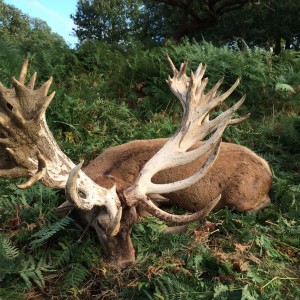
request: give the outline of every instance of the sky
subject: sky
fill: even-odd
[[[24,13],[32,17],[41,19],[47,22],[48,26],[52,29],[53,32],[57,33],[63,37],[67,43],[72,47],[77,43],[77,39],[72,35],[72,29],[74,26],[73,20],[70,18],[70,14],[74,14],[76,10],[76,6],[77,0],[4,0],[5,3],[12,5],[19,9]]]

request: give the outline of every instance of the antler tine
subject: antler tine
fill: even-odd
[[[206,102],[207,104],[207,102],[215,97],[219,87],[221,86],[224,80],[224,77],[221,77],[221,78],[215,85],[206,95],[206,97],[204,97],[204,98]],[[203,104],[205,104],[204,102],[203,100]]]
[[[31,186],[35,183],[42,179],[44,177],[46,170],[47,167],[45,158],[43,156],[39,151],[37,155],[38,163],[38,169],[35,175],[32,176],[27,182],[23,184],[17,185],[17,187],[21,189],[25,189]]]
[[[202,78],[203,78],[204,74],[206,70],[207,66],[206,64],[202,65],[204,64],[200,63],[195,73],[196,76]]]
[[[44,103],[42,105],[39,110],[36,114],[34,118],[35,121],[41,120],[43,116],[44,116],[46,111],[48,107],[55,95],[56,93],[54,92],[56,91],[52,92],[49,96],[45,97]]]
[[[249,113],[244,116],[239,118],[231,119],[228,123],[228,125],[232,125],[240,123],[247,119],[248,119],[251,114],[252,113]]]
[[[167,60],[171,69],[172,70],[174,75],[177,73],[175,72],[178,72],[173,62],[170,58],[168,54],[166,57],[167,57]]]
[[[238,108],[245,102],[246,94],[240,100],[231,107],[222,113],[214,119],[210,120],[206,117],[202,118],[201,115],[207,116],[211,110],[207,108],[208,104],[202,108],[199,109],[200,118],[191,125],[188,130],[183,131],[183,143],[186,145],[182,145],[185,151],[190,148],[194,144],[204,139],[207,135],[211,133],[218,128],[223,131],[220,133],[222,134],[226,127],[230,122],[230,120],[234,112],[238,110]],[[201,126],[197,128],[197,122],[199,122],[199,119],[202,119]],[[213,104],[213,109],[215,106]],[[209,140],[205,141],[208,142]]]
[[[53,79],[52,75],[39,89],[38,92],[42,97],[45,97],[48,93],[48,92],[53,80]]]
[[[28,65],[29,61],[27,57],[26,59],[25,59],[20,72],[19,81],[21,84],[25,84],[26,77],[28,69]]]
[[[240,83],[240,79],[238,78],[234,84],[224,93],[217,97],[215,100],[217,103],[220,103],[229,97],[239,84]]]
[[[173,62],[167,54],[167,59],[171,69],[173,73],[173,77],[172,79],[169,75],[167,82],[175,96],[180,100],[183,110],[184,112],[186,109],[186,97],[185,93],[180,92],[182,91],[186,92],[186,88],[188,87],[190,79],[187,75],[186,77],[186,71],[188,63],[189,62],[185,61],[181,64],[180,69],[179,71],[178,71]],[[181,89],[172,89],[174,82],[179,83],[182,85]]]
[[[30,80],[28,85],[26,86],[30,89],[33,90],[35,86],[36,76],[37,78],[37,72],[34,72]]]
[[[160,170],[163,170],[171,168],[177,166],[184,165],[190,163],[212,150],[211,155],[214,151],[212,149],[220,142],[221,138],[221,137],[230,117],[227,117],[222,121],[218,128],[211,136],[207,141],[194,149],[187,152],[181,152],[177,154],[176,161],[175,159],[167,160],[163,166],[161,166]],[[211,131],[215,130],[217,126],[214,126],[214,128],[211,128]],[[155,169],[153,175],[156,173]],[[197,139],[197,137],[194,138]]]
[[[94,207],[89,204],[91,203],[85,203],[81,197],[79,195],[77,185],[77,181],[79,174],[79,173],[84,162],[85,161],[82,161],[74,167],[69,174],[66,184],[66,199],[71,202],[74,203],[78,203],[81,208],[82,209],[88,211],[92,209]]]
[[[171,59],[167,57],[173,73],[173,78],[169,77],[168,83],[172,91],[182,104],[184,110],[181,124],[178,130],[167,142],[160,151],[149,160],[142,169],[138,178],[133,186],[124,191],[124,195],[129,206],[134,206],[139,203],[144,206],[146,210],[154,215],[167,221],[172,219],[173,221],[180,222],[189,218],[194,219],[197,213],[192,216],[180,216],[172,215],[172,218],[163,211],[154,205],[149,199],[147,195],[158,193],[165,194],[188,187],[203,177],[211,167],[216,159],[220,148],[222,134],[233,114],[242,104],[245,100],[245,96],[241,98],[238,102],[214,119],[209,121],[209,113],[232,93],[239,83],[239,79],[224,93],[220,95],[216,95],[219,87],[222,83],[223,79],[219,80],[207,94],[203,93],[209,79],[203,77],[207,66],[200,64],[195,73],[192,71],[190,77],[186,76],[187,62],[182,63],[179,72],[175,67]],[[209,154],[201,168],[194,174],[187,178],[175,182],[163,184],[156,184],[151,181],[152,177],[160,171],[181,165],[190,163],[209,152]],[[214,132],[209,139],[199,145],[196,144],[212,132]],[[234,123],[245,118],[240,118],[231,122]],[[214,200],[212,206],[215,206],[218,200]]]
[[[29,60],[30,59],[26,58],[23,63],[20,73],[19,78],[18,80],[20,84],[25,85],[27,73],[28,71]],[[32,76],[28,85],[26,86],[30,89],[33,89],[35,84],[37,74],[35,71]]]
[[[145,209],[147,211],[158,218],[168,222],[180,224],[185,224],[193,222],[201,219],[205,217],[211,212],[221,199],[221,195],[218,196],[218,197],[209,203],[206,207],[199,211],[193,214],[187,215],[179,215],[171,214],[162,210],[158,209],[158,208],[149,198],[145,201],[141,202],[141,204]]]
[[[193,80],[193,84],[190,85],[193,86],[194,84],[195,95],[198,95],[198,97],[194,97],[199,101],[203,102],[202,101],[204,90],[208,82],[208,78],[203,78],[205,72],[207,67],[205,64],[200,63],[195,73],[192,70],[191,73],[191,79]],[[199,103],[200,106],[200,102]]]
[[[180,69],[178,76],[179,78],[185,75],[186,75],[186,71],[188,63],[188,61],[183,61],[185,62],[181,64]]]

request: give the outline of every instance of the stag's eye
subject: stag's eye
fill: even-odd
[[[106,229],[102,224],[102,223],[98,221],[100,220],[97,220],[97,224],[100,229],[105,232],[106,230]]]
[[[78,192],[79,196],[83,199],[86,199],[87,198],[85,192],[82,190],[78,190]]]

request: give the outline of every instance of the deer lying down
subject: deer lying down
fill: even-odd
[[[272,177],[268,164],[253,152],[243,146],[222,142],[217,159],[204,177],[189,187],[163,195],[168,199],[168,204],[175,204],[191,212],[195,212],[203,209],[221,194],[221,199],[216,204],[214,209],[229,208],[241,212],[254,212],[270,204],[268,193],[271,187]],[[133,185],[145,163],[163,147],[168,139],[156,139],[152,140],[138,140],[108,149],[91,162],[82,170],[98,184],[110,189],[115,183],[120,194],[127,188]],[[132,225],[138,221],[140,214],[144,214],[143,207],[138,206],[136,210],[125,205],[120,230],[116,236],[107,236],[101,224],[105,223],[106,211],[99,212],[92,224],[96,231],[108,259],[122,266],[133,262],[135,258],[133,245],[130,238]],[[160,172],[153,177],[153,182],[162,184],[169,182],[174,182],[194,174],[203,164],[205,158],[201,157],[196,162],[166,170]],[[85,214],[86,221],[91,221],[93,214]]]
[[[13,79],[14,89],[7,89],[0,83],[0,152],[4,153],[0,159],[0,176],[8,178],[21,177],[31,177],[26,183],[18,187],[27,188],[39,180],[49,187],[65,188],[67,200],[61,207],[75,206],[79,213],[96,231],[107,258],[114,264],[123,265],[134,262],[135,254],[130,235],[133,224],[137,222],[139,214],[144,211],[168,222],[180,224],[185,224],[205,217],[211,210],[226,207],[240,211],[252,212],[270,204],[269,192],[272,178],[267,162],[245,147],[227,143],[221,143],[221,136],[226,126],[240,122],[245,118],[231,119],[232,115],[242,104],[245,97],[215,118],[210,120],[210,112],[230,95],[238,85],[238,81],[224,94],[216,93],[223,80],[221,80],[208,92],[204,93],[208,79],[203,77],[206,67],[201,65],[189,78],[186,74],[187,62],[183,63],[179,72],[168,58],[174,76],[167,81],[172,91],[181,102],[183,109],[182,122],[176,133],[168,139],[135,141],[109,149],[104,152],[80,171],[82,164],[75,166],[59,148],[46,123],[45,112],[54,95],[47,96],[51,79],[38,89],[34,89],[36,73],[32,77],[28,85],[25,85],[28,61],[23,64],[19,80]],[[162,199],[162,195],[168,198],[170,203],[175,203],[193,213],[184,215],[176,215],[168,213],[155,205],[156,201]],[[204,141],[205,136],[211,137]]]

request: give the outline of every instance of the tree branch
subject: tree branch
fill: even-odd
[[[225,14],[231,11],[239,9],[246,4],[250,2],[250,0],[231,0],[227,1],[219,0],[214,0],[200,1],[203,7],[199,9],[195,7],[193,0],[186,1],[182,0],[155,0],[153,2],[162,3],[169,6],[176,7],[181,10],[182,14],[181,18],[182,22],[177,30],[173,33],[173,39],[178,40],[184,36],[196,31],[197,30],[201,30],[213,27],[217,25],[221,17]]]

